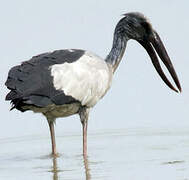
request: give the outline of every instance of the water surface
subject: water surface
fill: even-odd
[[[35,180],[58,180],[62,179],[67,180],[113,180],[117,179],[140,180],[160,180],[189,180],[189,132],[180,130],[176,131],[144,129],[121,129],[117,130],[101,131],[89,133],[88,140],[88,156],[84,158],[82,155],[82,138],[79,134],[69,133],[56,137],[57,143],[57,148],[60,153],[59,157],[54,158],[50,156],[50,141],[49,137],[37,136],[36,135],[23,137],[0,139],[1,148],[0,149],[0,179],[5,180],[13,180],[17,179],[22,180]]]

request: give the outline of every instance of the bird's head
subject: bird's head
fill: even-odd
[[[116,27],[116,32],[123,35],[124,34],[126,33],[126,37],[129,39],[140,40],[149,39],[152,33],[153,35],[153,30],[151,25],[149,21],[143,14],[136,12],[135,13],[131,13],[123,14],[124,16],[118,23]]]
[[[128,14],[124,14],[124,16],[118,23],[116,27],[115,32],[118,36],[123,36],[127,39],[125,40],[133,39],[139,42],[146,50],[150,57],[155,68],[162,79],[171,89],[177,92],[179,91],[170,83],[170,82],[165,75],[160,65],[158,58],[159,55],[159,57],[163,62],[167,68],[180,92],[181,92],[181,87],[177,76],[173,66],[165,48],[158,34],[152,27],[152,26],[149,21],[143,14],[139,13],[126,13]]]

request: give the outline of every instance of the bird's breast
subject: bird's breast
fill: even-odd
[[[111,84],[112,78],[112,71],[111,67],[108,66],[104,60],[97,56],[91,53],[87,52],[76,61],[72,63],[54,64],[56,65],[51,66],[51,74],[53,78],[53,84],[56,90],[64,91],[65,94],[72,97],[81,102],[81,104],[90,107],[94,106],[98,101],[98,100],[102,98],[109,88]]]

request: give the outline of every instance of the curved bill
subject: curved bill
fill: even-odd
[[[158,58],[156,54],[156,52],[168,70],[172,77],[176,85],[180,92],[182,91],[181,88],[181,86],[176,73],[175,71],[172,63],[162,42],[157,32],[153,32],[153,34],[150,39],[150,41],[138,41],[146,50],[148,53],[155,68],[158,73],[162,79],[167,85],[168,87],[177,92],[179,91],[171,84],[171,83],[167,78],[162,69],[159,62]]]

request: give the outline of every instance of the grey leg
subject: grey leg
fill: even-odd
[[[88,122],[89,112],[89,108],[85,107],[81,107],[79,111],[80,119],[82,124],[83,136],[83,155],[86,156],[87,154],[87,128]]]
[[[57,155],[56,148],[55,134],[54,127],[54,120],[49,120],[48,118],[48,122],[51,136],[52,150],[52,155]]]

